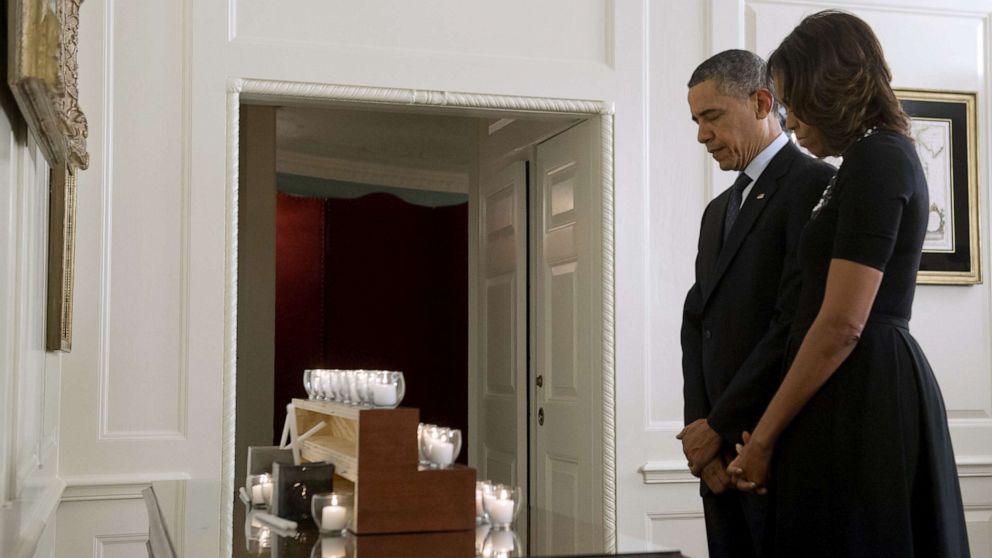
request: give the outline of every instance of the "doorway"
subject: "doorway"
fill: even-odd
[[[613,465],[612,166],[612,118],[599,103],[463,96],[432,92],[411,92],[413,104],[397,107],[397,90],[359,91],[329,86],[319,94],[321,107],[397,115],[410,114],[461,117],[475,121],[475,146],[469,193],[469,255],[468,416],[469,461],[483,477],[528,486],[534,518],[518,521],[518,532],[531,525],[531,551],[615,549],[615,470]],[[313,104],[314,86],[290,87],[273,96],[271,85],[242,82],[231,100],[293,107]],[[238,400],[250,373],[242,363],[231,364],[228,382],[237,374]],[[241,305],[243,289],[252,291],[236,270],[228,285]],[[247,238],[250,226],[233,216],[229,225],[233,239]],[[240,310],[232,334],[239,346],[249,342],[242,328],[244,313]],[[233,447],[224,465],[233,482],[235,464]],[[579,437],[587,442],[580,448],[565,448],[560,444]],[[245,128],[251,120],[234,109],[235,123]],[[509,413],[486,401],[499,399],[513,407]],[[238,416],[225,429],[233,445]],[[582,391],[590,396],[581,409],[574,409]],[[512,423],[494,424],[492,416],[512,419]],[[245,162],[240,170],[246,180],[252,162]],[[497,446],[503,439],[511,441],[506,452]],[[513,259],[513,274],[500,266]],[[232,195],[238,200],[236,167]],[[542,439],[542,430],[557,432]],[[507,181],[504,171],[517,176]]]

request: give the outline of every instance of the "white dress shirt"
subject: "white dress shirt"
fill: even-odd
[[[741,207],[742,207],[754,185],[775,155],[790,141],[784,132],[779,135],[763,150],[756,156],[744,170],[744,173],[751,178],[751,182],[745,188],[742,193],[742,198]]]

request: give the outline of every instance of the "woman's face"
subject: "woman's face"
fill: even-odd
[[[833,155],[825,146],[822,135],[819,129],[804,122],[797,117],[792,109],[784,103],[781,103],[786,110],[786,127],[795,132],[798,143],[815,156],[820,158]],[[780,76],[775,78],[776,91],[784,91],[783,87],[784,83]]]
[[[832,155],[824,145],[822,140],[822,136],[819,129],[808,124],[796,117],[794,113],[786,107],[786,127],[795,132],[798,143],[809,151],[813,155],[820,158]]]

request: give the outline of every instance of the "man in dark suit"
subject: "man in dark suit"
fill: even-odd
[[[695,267],[696,279],[685,300],[682,330],[685,429],[678,435],[692,473],[703,478],[701,489],[711,558],[761,557],[764,534],[764,497],[733,491],[725,469],[734,447],[757,422],[781,381],[786,339],[798,297],[800,281],[796,250],[802,229],[835,169],[800,152],[782,131],[772,87],[761,58],[744,50],[729,50],[709,58],[696,69],[689,82],[688,100],[693,120],[698,126],[697,138],[724,170],[740,171],[732,186],[707,205],[703,215]]]

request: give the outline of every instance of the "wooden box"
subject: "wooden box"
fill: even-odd
[[[327,421],[327,426],[303,442],[301,452],[304,461],[328,461],[334,463],[336,468],[335,491],[354,490],[354,515],[352,531],[358,534],[374,534],[469,530],[475,528],[475,470],[461,465],[439,470],[418,468],[417,430],[419,410],[412,408],[380,409],[364,409],[331,402],[294,399],[298,432],[305,432],[320,421]]]

